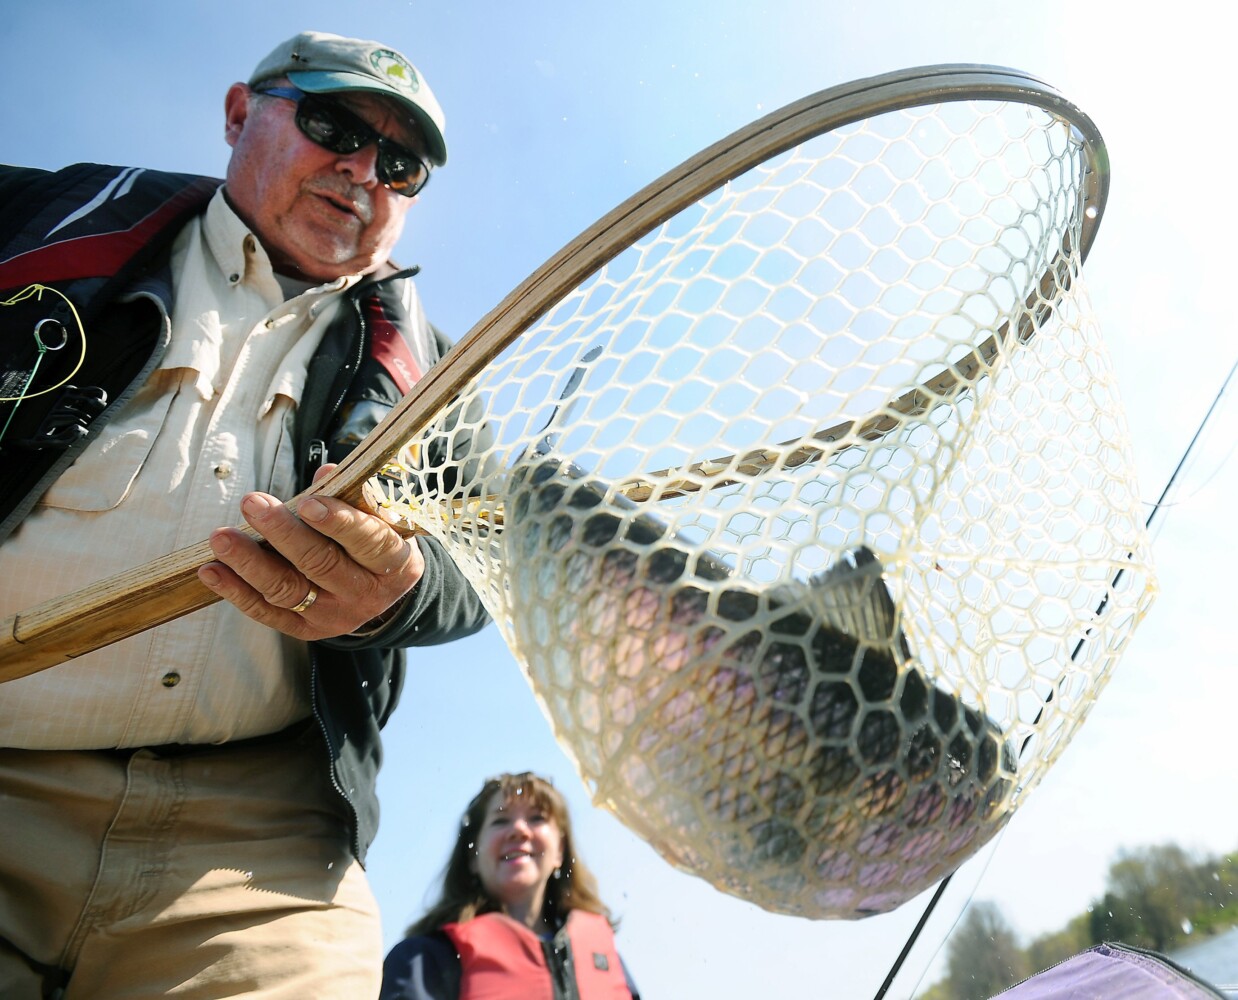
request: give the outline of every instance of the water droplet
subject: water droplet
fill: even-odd
[[[327,865],[327,869],[329,870],[333,869],[334,863],[330,861]]]

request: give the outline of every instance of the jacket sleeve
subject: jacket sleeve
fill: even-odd
[[[379,1000],[457,1000],[460,986],[461,968],[455,949],[447,939],[435,934],[404,939],[391,949],[384,962],[382,985]]]
[[[437,645],[476,633],[490,622],[490,618],[476,593],[437,540],[421,536],[415,540],[422,552],[425,569],[419,582],[397,607],[396,614],[374,630],[319,641],[324,645],[343,650],[374,648],[397,648]]]
[[[400,648],[441,644],[476,633],[489,623],[490,617],[473,588],[439,542],[426,536],[418,536],[416,540],[426,565],[421,580],[399,604],[395,613],[379,627],[322,641],[324,645],[343,650],[374,648]],[[489,453],[493,438],[484,424],[479,431],[467,435],[455,432],[459,414],[451,413],[444,425],[453,442],[450,447],[433,441],[430,446],[435,463],[443,463],[445,483],[435,484],[446,491],[476,492],[477,485],[484,472],[469,456]],[[451,342],[437,330],[432,328],[441,353],[445,353]]]
[[[28,185],[48,176],[51,172],[42,169],[22,167],[0,164],[0,220],[4,220],[10,212],[20,210],[28,212],[29,208],[24,206],[23,191]],[[11,222],[3,231],[7,232],[19,225]]]

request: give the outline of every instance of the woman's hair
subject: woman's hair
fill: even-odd
[[[465,922],[485,913],[501,910],[501,904],[486,893],[471,863],[477,852],[476,845],[487,810],[496,795],[506,802],[522,796],[553,818],[562,836],[563,864],[546,886],[542,914],[553,926],[565,918],[572,909],[581,909],[611,919],[609,911],[598,896],[596,879],[576,853],[566,801],[549,781],[531,772],[504,774],[488,780],[469,804],[461,821],[459,834],[444,871],[440,896],[427,912],[406,930],[408,937],[429,933],[448,923]]]

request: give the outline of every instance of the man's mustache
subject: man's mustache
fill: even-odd
[[[373,222],[373,202],[370,194],[364,187],[353,185],[344,180],[320,178],[307,187],[314,194],[327,197],[340,203],[346,204],[365,225]]]

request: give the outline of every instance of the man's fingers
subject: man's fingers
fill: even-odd
[[[359,585],[358,568],[342,549],[314,525],[304,523],[283,504],[264,494],[256,493],[245,497],[240,508],[246,520],[261,536],[273,552],[281,556],[300,574],[329,589],[342,590]],[[268,581],[259,581],[259,589],[268,594],[272,584]],[[273,559],[268,569],[275,571],[280,560]],[[228,559],[230,564],[248,578],[248,573]],[[289,606],[301,600],[298,594]],[[261,560],[254,558],[256,570]]]
[[[381,518],[359,511],[338,499],[311,497],[301,503],[297,512],[304,523],[336,542],[351,559],[371,573],[380,576],[387,576],[406,570],[416,547],[408,543]]]
[[[242,501],[242,513],[261,541],[233,528],[221,528],[211,535],[211,547],[219,562],[199,574],[206,585],[255,620],[302,638],[319,638],[353,632],[387,610],[415,586],[425,569],[419,545],[405,540],[380,519],[332,498],[310,497],[300,505],[299,517],[272,496],[251,493]],[[314,587],[314,601],[305,603]]]
[[[311,583],[306,574],[283,557],[266,549],[257,542],[235,529],[222,527],[211,534],[210,543],[212,550],[222,565],[232,572],[239,581],[225,596],[248,614],[250,609],[244,605],[260,600],[278,609],[292,609],[305,598]],[[231,577],[224,575],[222,581],[233,584]]]
[[[323,638],[335,633],[315,627],[307,618],[287,608],[274,605],[263,595],[223,562],[214,562],[202,566],[198,571],[199,578],[208,588],[233,605],[244,614],[255,621],[296,637],[308,640]]]

